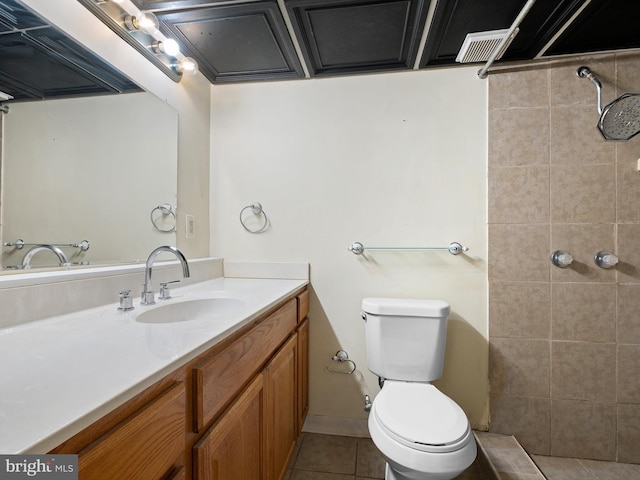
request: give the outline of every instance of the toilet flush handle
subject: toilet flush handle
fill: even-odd
[[[367,317],[365,312],[361,312],[361,316],[362,318],[365,322],[367,321]]]

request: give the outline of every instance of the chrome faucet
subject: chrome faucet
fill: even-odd
[[[60,266],[65,266],[69,265],[68,259],[62,250],[58,247],[54,245],[46,244],[40,244],[34,246],[26,252],[21,264],[21,268],[26,269],[32,268],[30,263],[33,256],[39,252],[48,250],[54,253],[58,257]]]
[[[146,305],[151,305],[155,304],[155,299],[151,281],[152,271],[152,267],[155,259],[161,252],[169,252],[174,254],[180,262],[182,267],[183,277],[187,278],[190,276],[188,263],[182,252],[176,248],[171,246],[160,246],[151,252],[146,262],[145,277],[144,288],[141,295],[141,304]]]

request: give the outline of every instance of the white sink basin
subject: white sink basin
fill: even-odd
[[[244,301],[235,298],[222,297],[218,298],[213,298],[195,299],[173,302],[170,300],[165,304],[152,308],[137,315],[135,319],[137,322],[154,324],[173,323],[196,320],[209,319],[214,319],[219,316],[232,313],[244,304]]]

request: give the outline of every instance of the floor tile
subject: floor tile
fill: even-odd
[[[541,475],[537,474],[515,473],[511,472],[500,472],[500,480],[540,480],[540,476]]]
[[[298,470],[339,474],[355,475],[356,471],[357,439],[358,438],[317,434],[305,435],[293,468],[294,472],[291,480],[302,480],[303,477],[297,478]],[[323,477],[317,480],[330,480]],[[314,476],[312,480],[316,480]]]
[[[329,473],[310,471],[298,470],[294,470],[290,480],[354,480],[355,477],[352,475],[345,475],[341,474]]]
[[[455,480],[493,480],[493,476],[488,476],[486,472],[482,468],[476,460],[472,465],[454,479]]]
[[[356,474],[361,477],[376,479],[384,479],[385,473],[385,467],[386,463],[383,457],[371,439],[362,438],[357,440],[357,451]]]
[[[590,473],[577,459],[534,455],[533,459],[548,480],[586,480],[590,478]]]
[[[603,480],[640,480],[640,467],[636,465],[620,463],[606,462],[591,460],[585,460],[581,459],[580,462],[591,474],[594,479]]]
[[[285,480],[384,480],[385,461],[371,440],[367,439],[308,433],[303,433],[300,438]],[[538,455],[532,455],[534,462],[543,473],[547,480],[640,480],[640,465]],[[512,453],[519,449],[516,439],[510,436],[482,433],[478,433],[478,437],[494,462],[500,466],[500,480],[538,480],[540,476],[533,473],[528,464],[512,459]],[[458,480],[484,480],[493,479],[493,475],[487,473],[476,460],[472,466],[455,479]],[[527,458],[526,453],[520,450]]]

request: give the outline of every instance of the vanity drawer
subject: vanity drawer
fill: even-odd
[[[79,479],[95,479],[100,478],[138,480],[158,480],[165,477],[177,458],[182,464],[182,458],[185,448],[186,398],[184,383],[178,383],[162,394],[79,453]]]
[[[299,295],[298,294],[297,301],[298,307],[297,318],[299,324],[307,317],[309,310],[309,290],[306,290]]]
[[[297,319],[297,299],[291,299],[287,304],[266,318],[233,343],[216,355],[198,364],[194,369],[195,401],[194,430],[198,432],[222,411],[225,406],[229,403],[249,380],[266,362],[273,353],[285,340],[295,328]]]

